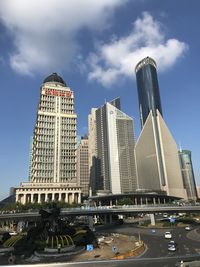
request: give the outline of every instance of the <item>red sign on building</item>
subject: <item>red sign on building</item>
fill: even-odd
[[[49,95],[58,96],[65,97],[69,98],[72,97],[72,92],[70,91],[64,91],[53,89],[45,89],[45,95]]]

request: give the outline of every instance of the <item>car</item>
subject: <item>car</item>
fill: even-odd
[[[171,232],[165,232],[164,237],[167,239],[171,239],[172,237],[172,236]]]
[[[185,230],[190,231],[191,229],[191,227],[190,226],[186,226],[185,229]]]
[[[171,240],[168,244],[168,251],[172,252],[176,251],[177,247],[177,243],[176,245],[175,241]]]
[[[12,236],[18,235],[16,234],[19,234],[15,231],[13,231],[8,233]]]

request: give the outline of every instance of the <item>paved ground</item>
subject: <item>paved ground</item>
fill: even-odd
[[[102,240],[100,243],[98,248],[96,248],[92,251],[86,251],[83,253],[74,257],[75,262],[76,261],[93,260],[97,259],[100,260],[106,259],[110,259],[116,256],[117,255],[123,255],[133,250],[140,245],[136,237],[134,236],[129,235],[113,234],[109,235],[106,233],[101,233],[103,234],[98,237]]]
[[[90,251],[85,250],[82,252],[76,255],[61,256],[53,258],[54,257],[48,258],[40,258],[36,256],[32,256],[31,258],[25,261],[17,256],[16,261],[18,264],[29,263],[27,264],[36,263],[56,262],[75,261],[102,260],[111,259],[117,256],[126,254],[127,253],[133,250],[142,245],[138,241],[136,237],[131,235],[125,235],[117,233],[112,234],[112,233],[101,232],[101,234],[97,234],[97,238],[99,242],[99,246]],[[5,264],[3,265],[7,264],[7,259],[8,257],[3,256],[2,258],[0,255],[0,265]]]

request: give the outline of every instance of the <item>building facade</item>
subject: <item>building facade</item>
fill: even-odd
[[[197,194],[199,200],[200,198],[200,186],[197,185],[196,189],[197,187]]]
[[[88,140],[87,136],[83,137],[82,137],[79,145],[77,151],[77,180],[78,184],[81,188],[81,190],[83,194],[83,196],[89,196],[89,189],[90,183],[89,170],[88,147]]]
[[[61,195],[63,187],[72,188],[77,188],[76,159],[76,122],[77,116],[74,111],[74,98],[73,91],[71,91],[62,78],[55,73],[54,73],[45,79],[40,89],[40,96],[33,138],[31,164],[31,183],[33,186],[35,198],[33,198],[30,189],[30,182],[27,186],[23,183],[22,191],[26,188],[25,192],[30,191],[31,197],[27,197],[27,193],[22,196],[21,190],[17,190],[16,195],[16,200],[25,203],[34,199],[34,202],[38,202],[41,197],[40,191],[42,185],[49,190],[50,194],[52,189],[52,199],[54,199],[55,195],[54,189],[58,190]],[[36,198],[36,188],[38,188],[38,194]],[[62,197],[62,200],[67,202],[67,197],[65,201]],[[80,194],[80,190],[76,192]],[[61,196],[60,194],[59,200],[61,200]],[[60,185],[60,192],[58,189]]]
[[[134,156],[134,144],[133,123],[133,119],[128,116],[120,110],[120,100],[119,98],[109,102],[105,103],[103,106],[96,110],[96,123],[97,145],[97,158],[99,162],[100,169],[99,174],[96,178],[97,180],[96,184],[97,186],[96,190],[102,190],[106,192],[110,192],[113,194],[118,194],[122,193],[133,192],[137,188],[136,181],[135,163]]]
[[[28,171],[29,169],[28,178],[29,182],[31,182],[32,167],[32,154],[33,142],[33,138],[31,135],[30,140],[29,152],[30,150],[29,155],[29,168]]]
[[[142,190],[165,191],[167,195],[184,198],[187,198],[185,189],[184,189],[180,167],[178,151],[176,144],[162,116],[162,111],[159,90],[156,68],[156,64],[154,60],[148,57],[138,63],[135,68],[136,74],[139,103],[142,130],[136,144],[135,149],[136,165],[137,173],[138,189]]]
[[[186,190],[188,199],[191,200],[195,200],[198,198],[197,191],[194,174],[193,169],[191,154],[191,151],[187,150],[180,150],[179,153],[180,162],[181,166],[181,170],[183,179],[183,183]]]

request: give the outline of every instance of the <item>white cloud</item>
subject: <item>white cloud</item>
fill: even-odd
[[[119,78],[128,76],[129,77],[134,77],[134,69],[137,63],[146,56],[150,56],[156,60],[159,70],[163,71],[173,66],[176,62],[184,53],[187,49],[188,45],[175,39],[170,39],[166,40],[164,32],[160,23],[154,20],[152,16],[147,12],[143,12],[142,18],[138,18],[133,25],[133,29],[129,35],[125,37],[117,39],[116,38],[107,44],[99,44],[96,53],[91,53],[87,60],[88,64],[89,72],[88,76],[89,80],[96,80],[106,87],[109,87],[115,83]]]
[[[14,46],[15,50],[10,54],[10,63],[13,69],[18,72],[24,74],[32,74],[33,72],[54,70],[58,71],[69,66],[74,57],[78,53],[79,47],[76,41],[76,36],[79,30],[85,27],[91,30],[96,30],[103,29],[109,25],[110,19],[115,8],[126,3],[126,1],[116,0],[101,0],[99,1],[91,0],[20,0],[0,0],[0,20],[9,31],[14,41]]]

